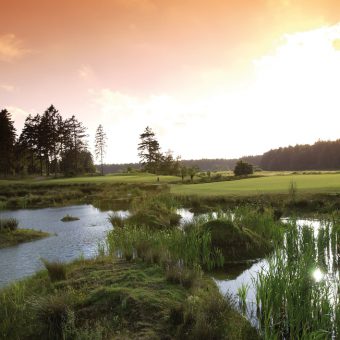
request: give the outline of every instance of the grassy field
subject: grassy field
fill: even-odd
[[[171,193],[179,195],[219,196],[244,196],[257,195],[269,193],[288,193],[289,187],[292,181],[296,184],[298,194],[299,193],[333,193],[340,192],[340,174],[336,173],[326,173],[324,174],[307,174],[285,175],[273,175],[262,177],[245,179],[233,181],[228,181],[189,185],[172,185],[171,189]]]
[[[70,184],[93,183],[95,184],[106,183],[158,183],[157,178],[159,178],[159,183],[164,183],[180,181],[180,177],[174,176],[157,176],[152,174],[144,173],[139,174],[124,174],[101,176],[93,176],[65,178],[38,178],[34,179],[12,180],[0,180],[0,186],[5,185],[23,184],[28,185],[33,184],[31,185],[38,184],[40,185],[45,184],[66,185]]]

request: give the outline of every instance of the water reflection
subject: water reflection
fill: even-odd
[[[42,268],[41,257],[50,260],[71,261],[82,255],[86,258],[93,257],[97,251],[97,245],[105,238],[106,232],[112,227],[107,218],[110,212],[102,212],[91,205],[80,205],[58,208],[52,208],[29,210],[4,211],[0,212],[0,218],[12,217],[18,219],[19,223],[19,228],[28,228],[45,231],[55,235],[50,237],[32,242],[25,243],[12,247],[0,249],[0,287],[10,282],[32,274]],[[67,214],[80,218],[80,220],[66,223],[59,221]],[[122,210],[115,212],[123,217],[127,216],[129,212]]]

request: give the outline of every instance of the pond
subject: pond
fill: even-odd
[[[339,255],[337,252],[337,241],[331,239],[331,232],[332,224],[324,221],[299,219],[295,221],[296,225],[296,239],[292,238],[295,243],[288,244],[291,237],[288,232],[285,239],[285,246],[282,251],[282,257],[273,255],[272,266],[282,268],[276,270],[271,267],[269,261],[265,259],[261,259],[254,263],[233,266],[223,272],[219,272],[214,275],[214,279],[220,291],[224,295],[229,294],[233,296],[241,313],[245,315],[250,322],[256,327],[260,328],[258,311],[261,306],[257,300],[257,291],[258,287],[256,283],[259,273],[264,273],[263,277],[267,276],[269,271],[273,277],[283,278],[280,274],[280,270],[284,270],[289,267],[289,263],[296,254],[297,248],[299,254],[305,253],[304,247],[314,250],[308,253],[307,257],[309,257],[308,264],[310,268],[308,280],[310,287],[314,287],[317,293],[319,284],[321,293],[318,297],[321,304],[321,299],[324,299],[322,303],[327,303],[332,313],[336,313],[335,310],[339,295],[338,291],[339,287]],[[245,305],[242,302],[239,296],[240,292],[246,286]],[[267,282],[266,289],[271,288],[271,278]],[[288,289],[289,282],[287,281],[284,285],[283,289]],[[294,269],[290,271],[285,272],[295,276]],[[283,219],[283,222],[290,222],[290,219]],[[291,244],[296,248],[291,252]],[[335,322],[330,316],[331,322]],[[290,304],[287,299],[286,303]],[[310,233],[306,232],[310,229]],[[308,247],[305,243],[309,243]],[[275,294],[279,294],[278,290]],[[303,302],[307,305],[307,301]]]
[[[19,228],[26,228],[44,231],[52,234],[53,236],[31,242],[24,243],[16,246],[0,249],[0,287],[5,285],[13,281],[33,274],[37,271],[43,268],[42,258],[51,261],[71,261],[81,256],[87,258],[92,257],[96,254],[98,243],[104,239],[107,231],[112,227],[107,218],[110,211],[103,212],[91,205],[80,205],[57,208],[51,208],[31,210],[0,211],[0,218],[13,217],[19,221]],[[61,218],[68,214],[79,218],[79,220],[70,222],[62,222]],[[116,212],[122,216],[128,216],[128,211],[121,210]]]

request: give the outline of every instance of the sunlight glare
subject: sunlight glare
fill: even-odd
[[[315,281],[315,282],[319,282],[323,279],[324,275],[319,268],[318,268],[314,270],[313,274],[312,274]]]

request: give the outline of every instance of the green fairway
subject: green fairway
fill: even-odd
[[[13,180],[0,180],[0,185],[23,184],[55,184],[60,185],[64,184],[91,183],[154,183],[158,183],[157,178],[159,177],[159,183],[165,183],[178,181],[181,179],[175,176],[158,176],[152,174],[144,173],[139,174],[124,174],[118,175],[96,176],[79,177],[69,178],[56,178],[58,179],[51,178],[35,179]]]
[[[314,175],[310,174],[306,175],[297,175],[271,176],[230,181],[208,183],[202,184],[196,184],[184,185],[176,184],[171,187],[171,192],[175,194],[182,195],[218,196],[226,196],[230,195],[241,196],[256,195],[270,193],[288,193],[289,187],[293,180],[296,184],[298,193],[329,193],[340,192],[340,174],[318,174]]]

